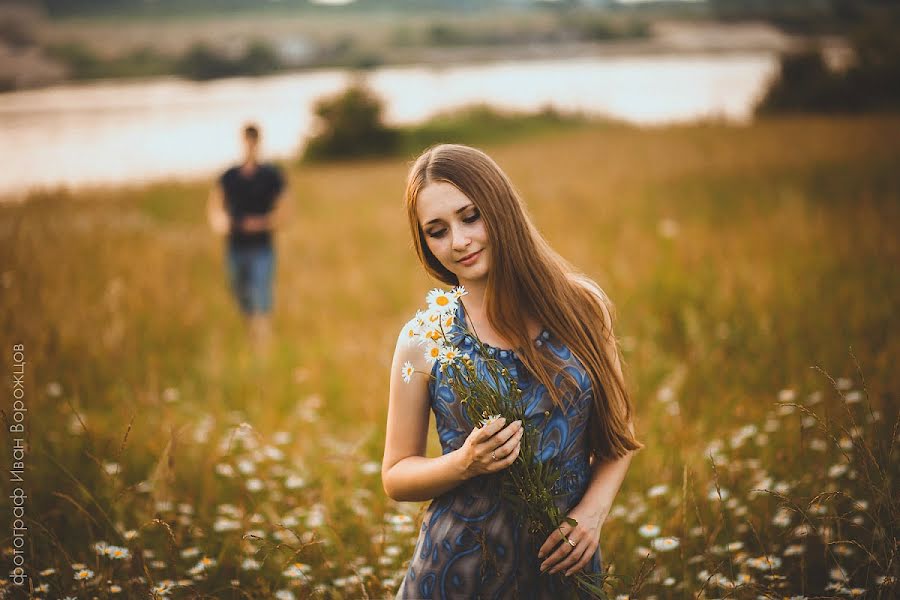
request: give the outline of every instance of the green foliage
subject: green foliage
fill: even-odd
[[[314,113],[319,119],[321,128],[320,132],[309,140],[305,149],[303,158],[312,161],[331,159],[340,159],[387,155],[395,152],[398,137],[397,132],[385,126],[382,122],[383,105],[381,100],[362,84],[357,83],[338,95],[320,100],[314,107]]]
[[[844,71],[833,71],[825,64],[820,51],[815,50],[797,54],[788,54],[782,58],[780,75],[772,85],[758,107],[758,112],[767,114],[782,112],[810,111],[823,112],[856,112],[870,110],[900,110],[900,44],[891,23],[870,25],[857,31],[853,37],[854,63]]]
[[[278,57],[269,45],[258,40],[250,44],[241,56],[234,58],[228,57],[204,43],[195,43],[182,58],[175,63],[175,72],[181,76],[196,80],[206,80],[225,77],[238,76],[255,76],[267,74],[278,70],[282,66]]]
[[[487,105],[474,105],[437,114],[424,123],[393,129],[381,124],[382,109],[379,100],[363,87],[355,86],[338,96],[321,100],[314,110],[322,122],[322,131],[308,142],[302,160],[315,161],[397,155],[410,156],[436,143],[456,143],[481,144],[508,141],[547,132],[576,127],[587,122],[585,117],[578,115],[564,115],[549,107],[532,114],[503,111]]]

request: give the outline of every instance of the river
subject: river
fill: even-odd
[[[102,184],[138,183],[164,179],[210,176],[240,157],[239,128],[246,121],[257,121],[263,130],[263,154],[272,158],[295,156],[314,126],[312,107],[318,98],[338,92],[349,84],[351,73],[339,70],[320,70],[257,78],[240,78],[195,83],[173,78],[60,85],[56,87],[0,94],[0,197],[22,197],[29,189]],[[445,67],[383,67],[367,73],[368,84],[385,100],[386,120],[394,125],[418,122],[438,112],[474,103],[486,103],[502,108],[533,111],[549,105],[558,109],[611,117],[647,127],[711,118],[745,123],[779,65],[775,52],[747,52],[743,53],[618,56],[496,62]]]

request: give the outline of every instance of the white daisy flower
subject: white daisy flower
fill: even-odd
[[[240,566],[244,570],[259,570],[261,566],[259,562],[252,558],[245,558]]]
[[[304,486],[306,482],[304,478],[300,476],[295,474],[291,474],[286,478],[284,486],[288,489],[296,489]]]
[[[409,321],[404,327],[404,331],[403,336],[406,340],[408,345],[420,342],[421,329],[424,324],[424,321],[420,320],[418,316]]]
[[[429,328],[423,332],[422,337],[426,340],[432,343],[439,344],[440,346],[442,340],[444,336],[440,329],[436,328]]]
[[[441,324],[444,330],[447,330],[452,327],[455,321],[455,314],[451,313],[448,313],[442,316]]]
[[[783,508],[779,508],[772,520],[773,524],[779,527],[788,527],[791,523],[791,518],[792,514],[790,510]]]
[[[501,415],[497,414],[495,415],[490,415],[480,420],[480,426],[483,427],[489,424],[493,421],[501,417]]]
[[[668,486],[664,484],[660,484],[652,487],[648,490],[647,495],[650,499],[651,498],[662,496],[666,494],[669,490]]]
[[[448,364],[462,357],[458,348],[452,346],[446,347],[441,350],[440,359],[442,363]]]
[[[116,546],[109,546],[105,553],[111,558],[122,560],[130,558],[130,552],[128,548]]]
[[[848,466],[842,463],[838,463],[830,467],[828,471],[828,476],[833,479],[838,478],[844,475],[848,470]]]
[[[293,579],[297,579],[303,577],[308,574],[311,569],[310,565],[303,563],[299,562],[295,562],[288,567],[283,573],[285,576]]]
[[[660,532],[660,528],[656,525],[650,524],[645,524],[638,529],[638,533],[643,537],[648,538],[653,538],[657,536]]]
[[[436,344],[431,344],[427,349],[424,354],[425,358],[429,365],[431,365],[441,358],[442,354],[442,347]]]
[[[428,293],[426,297],[430,310],[440,313],[444,313],[452,311],[456,309],[458,299],[453,293],[437,288],[435,288]]]
[[[218,463],[215,468],[215,471],[219,474],[225,477],[233,477],[235,474],[234,468],[230,464],[224,463]]]
[[[717,500],[721,497],[722,500],[727,500],[730,495],[727,489],[723,488],[716,489],[714,486],[710,486],[707,496],[707,499],[712,500]]]
[[[74,579],[80,581],[88,580],[94,576],[94,572],[89,569],[83,568],[79,570],[74,574]]]
[[[672,550],[678,547],[680,543],[677,537],[663,537],[661,538],[656,538],[651,541],[651,546],[656,550],[662,552]]]
[[[402,377],[405,383],[410,383],[411,379],[415,372],[415,368],[410,361],[406,361],[401,369]]]
[[[454,288],[453,287],[452,293],[457,299],[465,295],[468,295],[468,291],[463,287],[465,286],[458,286]]]
[[[109,547],[108,543],[104,541],[99,541],[92,545],[94,549],[98,555],[103,555],[107,554],[107,551]]]
[[[769,555],[751,558],[746,561],[747,566],[762,571],[767,571],[780,568],[782,562],[780,557]]]

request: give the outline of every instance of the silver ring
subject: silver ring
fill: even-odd
[[[497,459],[496,454],[495,456],[495,451],[493,451],[492,450],[491,455],[492,460],[496,461]]]
[[[576,546],[577,542],[576,542],[570,538],[568,540],[567,538],[567,543],[574,549]]]

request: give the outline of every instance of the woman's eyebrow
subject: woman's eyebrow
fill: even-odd
[[[455,211],[456,214],[460,214],[475,204],[470,202],[470,203],[463,206]],[[442,220],[439,218],[435,218],[423,224],[423,228],[431,224]]]

